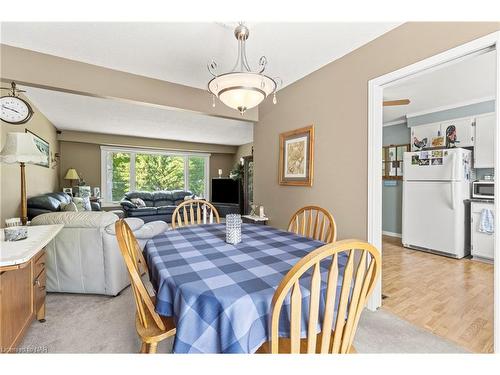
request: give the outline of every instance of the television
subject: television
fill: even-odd
[[[212,197],[212,202],[217,203],[224,203],[239,204],[239,181],[228,178],[213,178],[212,181],[211,191]]]

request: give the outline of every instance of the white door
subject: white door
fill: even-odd
[[[473,118],[467,118],[465,119],[452,120],[441,123],[441,131],[442,135],[446,137],[448,127],[455,126],[456,132],[456,147],[470,147],[474,146],[474,133]]]
[[[472,246],[471,253],[474,256],[493,260],[494,256],[494,234],[488,234],[480,232],[479,229],[481,213],[482,209],[489,209],[494,210],[494,203],[485,203],[471,202],[471,242]]]
[[[414,145],[415,137],[419,141],[423,141],[426,137],[427,142],[425,147],[430,147],[433,138],[438,136],[440,131],[440,123],[433,123],[435,124],[422,125],[411,127],[411,150],[414,151],[418,149]]]
[[[461,203],[459,197],[463,195],[461,182],[446,182],[440,181],[424,182],[404,181],[403,188],[403,209],[402,232],[402,241],[405,246],[413,246],[451,254],[460,257],[464,256],[464,213],[463,196]]]
[[[495,113],[491,113],[483,116],[476,117],[475,122],[476,123],[475,130],[474,162],[474,168],[494,168],[494,150],[495,128],[496,130],[495,121],[496,123]]]

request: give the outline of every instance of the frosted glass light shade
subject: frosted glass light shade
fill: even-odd
[[[215,95],[226,105],[231,108],[236,109],[243,113],[248,109],[255,107],[262,102],[265,98],[276,90],[276,82],[267,76],[257,73],[250,73],[239,72],[237,73],[229,73],[218,76],[211,80],[208,85],[209,91]]]
[[[248,109],[252,108],[256,106],[265,99],[265,95],[258,91],[254,91],[250,89],[232,89],[225,91],[219,95],[219,99],[226,105],[231,108],[238,109],[242,114]]]
[[[47,160],[46,156],[36,147],[33,136],[28,133],[12,132],[7,134],[6,142],[0,154],[0,160],[8,164],[17,163],[21,163],[30,164],[46,162]]]
[[[67,172],[64,178],[64,179],[69,180],[79,180],[80,178],[77,172],[74,168],[69,168]]]

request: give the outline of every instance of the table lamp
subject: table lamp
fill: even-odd
[[[7,134],[6,142],[0,154],[0,160],[3,162],[8,164],[19,163],[21,171],[21,221],[23,225],[26,225],[28,219],[27,216],[26,181],[25,174],[25,164],[32,164],[46,162],[47,157],[39,151],[34,142],[33,136],[28,133],[12,132]]]
[[[69,168],[64,178],[64,179],[72,181],[71,182],[71,187],[73,187],[73,180],[79,180],[80,178],[77,172],[74,168]]]

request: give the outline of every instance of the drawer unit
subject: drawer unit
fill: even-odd
[[[494,203],[471,202],[471,256],[484,259],[493,260],[494,256],[494,234],[489,234],[481,232],[479,230],[481,215],[481,211],[484,209],[489,209],[494,210]]]
[[[35,261],[33,274],[35,278],[41,273],[46,270],[45,269],[46,259],[46,255],[45,251],[42,251],[40,255],[37,257]]]
[[[33,309],[37,320],[41,321],[45,321],[45,307],[46,285],[46,253],[44,248],[40,253],[35,259],[33,265]]]
[[[3,267],[0,270],[0,344],[0,352],[8,352],[17,350],[16,346],[21,340],[25,332],[33,320],[36,319],[43,322],[45,318],[46,274],[45,264],[46,256],[45,250],[43,249],[30,260],[22,264]]]
[[[37,316],[37,320],[43,320],[45,314],[44,308],[44,304],[46,293],[46,273],[44,269],[33,281],[34,305],[34,310]]]

